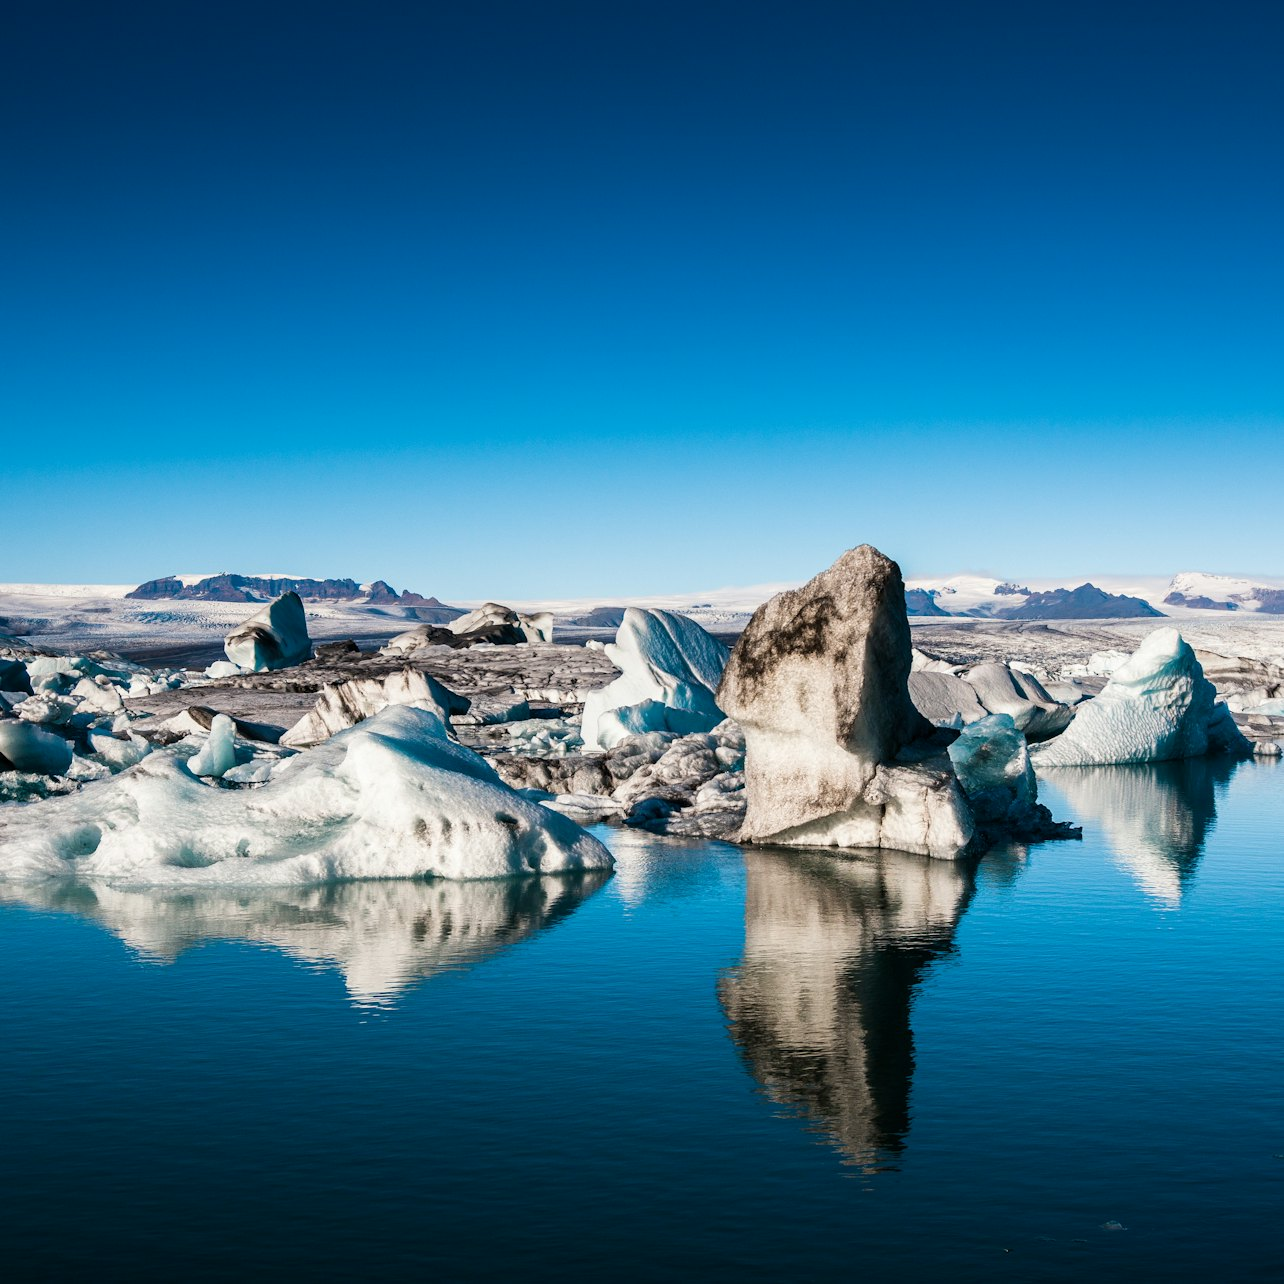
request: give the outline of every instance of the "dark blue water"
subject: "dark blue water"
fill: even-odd
[[[1284,768],[1252,763],[1064,773],[1044,790],[1057,815],[1083,819],[1085,841],[994,853],[976,868],[904,857],[849,859],[666,842],[605,830],[620,859],[615,877],[469,886],[382,884],[273,895],[178,896],[60,886],[0,892],[0,1249],[7,1280],[80,1274],[109,1279],[304,1277],[973,1280],[1280,1279],[1284,1262]]]

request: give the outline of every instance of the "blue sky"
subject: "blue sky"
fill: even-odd
[[[1274,508],[1284,436],[1284,9],[1275,4],[526,4],[49,4],[11,9],[0,59],[4,195],[0,211],[0,407],[5,445],[0,580],[129,581],[181,570],[281,570],[375,578],[447,597],[610,596],[806,577],[853,543],[875,542],[913,574],[978,568],[1013,576],[1204,569],[1284,573],[1284,546]]]

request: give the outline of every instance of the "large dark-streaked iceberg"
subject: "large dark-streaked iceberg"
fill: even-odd
[[[971,811],[944,751],[949,733],[939,733],[914,707],[907,685],[913,657],[900,567],[869,545],[846,552],[833,566],[798,589],[782,592],[758,609],[732,653],[718,690],[718,704],[745,730],[747,811],[740,841],[806,846],[889,848],[947,858],[957,857],[971,847],[975,829]]]
[[[283,594],[232,631],[225,640],[224,649],[229,661],[243,669],[258,671],[286,668],[301,663],[311,656],[311,646],[303,605],[298,595],[292,591]]]

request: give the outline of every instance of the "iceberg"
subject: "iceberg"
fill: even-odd
[[[0,720],[0,771],[9,769],[30,773],[48,775],[64,775],[71,765],[73,755],[72,746],[67,740],[28,721],[12,719]]]
[[[1031,755],[1038,768],[1156,762],[1201,756],[1210,752],[1248,753],[1249,747],[1224,705],[1217,703],[1214,685],[1206,679],[1194,651],[1175,628],[1164,627],[1149,634],[1128,661],[1119,665],[1098,697],[1079,706],[1074,721],[1058,738],[1034,747]]]
[[[747,810],[739,841],[818,847],[885,847],[952,860],[971,849],[975,828],[970,808],[943,750],[950,733],[936,730],[916,709],[910,697],[911,643],[900,568],[870,545],[846,552],[834,565],[798,589],[778,594],[757,610],[732,653],[718,691],[719,703],[744,730],[746,745],[745,786]]]
[[[476,609],[449,622],[445,627],[456,636],[493,634],[493,638],[479,637],[479,640],[508,641],[523,641],[535,643],[552,642],[554,618],[551,612],[543,612],[527,616],[499,603],[489,602]]]
[[[354,679],[323,687],[313,710],[281,736],[280,743],[285,747],[302,748],[318,744],[393,705],[402,705],[431,709],[448,727],[451,715],[468,713],[471,702],[422,672],[407,669],[383,678]]]
[[[975,690],[979,701],[990,714],[1009,714],[1017,727],[1031,742],[1048,739],[1062,732],[1072,721],[1074,714],[1069,707],[1053,699],[1033,675],[1000,663],[983,663],[972,668],[963,676]]]
[[[627,735],[653,731],[675,731],[682,734],[712,730],[724,717],[714,694],[727,663],[728,649],[688,617],[669,611],[631,607],[626,610],[615,641],[604,648],[607,657],[621,670],[621,676],[602,689],[586,693],[581,730],[586,745],[609,749]],[[611,718],[612,711],[633,710]]]
[[[516,794],[484,759],[449,739],[440,716],[429,710],[394,705],[309,751],[277,764],[266,784],[237,790],[193,776],[179,748],[155,752],[122,774],[86,785],[80,793],[0,813],[0,880],[29,881],[70,876],[134,886],[273,886],[314,884],[353,879],[437,877],[466,880],[613,867],[607,848],[566,818]]]
[[[188,767],[194,776],[220,779],[237,764],[235,741],[235,724],[231,718],[223,714],[218,714],[213,719],[205,744],[188,761]]]
[[[938,726],[959,728],[984,718],[988,712],[979,699],[976,689],[968,682],[950,672],[920,668],[910,672],[908,683],[911,698],[918,711],[929,721]]]
[[[287,592],[232,631],[225,640],[224,649],[229,661],[243,669],[254,671],[274,670],[294,666],[308,659],[312,651],[303,605],[297,593]]]
[[[0,657],[0,691],[29,695],[33,693],[26,666],[19,660]]]

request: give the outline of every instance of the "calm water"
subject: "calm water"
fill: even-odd
[[[975,870],[915,858],[842,859],[659,841],[607,829],[620,863],[613,878],[480,885],[377,884],[277,895],[195,897],[64,887],[0,892],[0,1226],[6,1279],[88,1272],[100,1278],[361,1277],[883,1279],[1279,1279],[1284,1271],[1284,767],[1254,764],[1063,772],[1044,792],[1057,814],[1083,820],[1085,841],[994,853]]]

